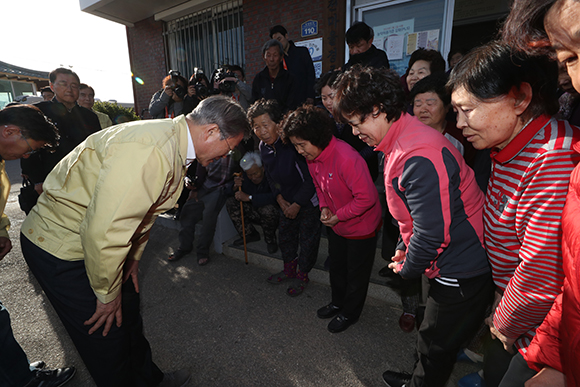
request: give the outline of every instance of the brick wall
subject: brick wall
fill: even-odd
[[[269,30],[273,25],[281,24],[287,29],[289,38],[295,42],[308,39],[317,38],[323,35],[325,26],[323,21],[324,13],[324,6],[329,0],[297,0],[289,2],[281,2],[277,0],[244,0],[243,7],[244,41],[246,68],[246,78],[248,83],[252,82],[255,75],[264,68],[265,64],[261,56],[261,49],[263,45],[269,38]],[[319,21],[319,35],[306,38],[300,38],[300,28],[302,23],[310,19]]]
[[[131,70],[133,73],[133,89],[136,113],[140,115],[142,110],[148,108],[150,100],[153,94],[161,88],[162,79],[166,76],[167,69],[163,37],[163,21],[156,22],[152,17],[136,23],[134,27],[127,27],[127,35]],[[135,77],[139,77],[144,83],[141,85],[135,81]],[[144,117],[150,117],[148,114]]]
[[[264,68],[265,64],[261,56],[261,47],[267,41],[270,27],[280,24],[286,28],[290,39],[296,42],[301,40],[324,37],[323,71],[340,66],[344,63],[344,22],[345,0],[295,0],[283,3],[276,0],[244,0],[243,7],[244,40],[247,83],[251,84],[256,74]],[[161,82],[167,71],[167,59],[165,55],[163,36],[163,22],[157,22],[151,17],[135,24],[135,26],[127,29],[127,34],[131,67],[134,77],[138,77],[144,81],[142,85],[133,80],[135,107],[137,114],[148,107],[152,95],[161,88]],[[302,23],[310,19],[319,21],[319,35],[304,38],[300,38],[300,28]]]

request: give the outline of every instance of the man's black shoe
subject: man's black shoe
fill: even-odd
[[[273,254],[277,252],[278,251],[278,247],[277,243],[273,242],[275,243],[267,243],[267,250],[269,254]]]
[[[409,384],[412,376],[411,374],[392,371],[385,371],[383,374],[383,379],[387,386],[392,387],[403,387]]]
[[[253,242],[260,241],[261,238],[259,234],[257,233],[252,233],[254,234],[247,235],[246,238],[246,244],[249,243]],[[244,242],[243,237],[240,237],[233,242],[233,246],[243,246],[244,244]]]
[[[74,367],[68,367],[64,368],[50,370],[36,370],[34,378],[24,386],[27,387],[58,387],[63,385],[71,379],[74,375],[76,371]]]
[[[179,260],[191,252],[189,249],[189,251],[178,249],[176,250],[174,254],[169,255],[168,260],[171,262],[175,262]]]
[[[348,318],[341,314],[337,315],[334,319],[329,322],[327,329],[332,333],[338,333],[343,331],[358,321],[358,319],[356,319]]]
[[[46,365],[44,361],[40,360],[41,361],[37,361],[30,363],[30,367],[32,367],[38,369],[43,369]]]
[[[317,310],[317,316],[322,319],[325,319],[333,317],[337,315],[341,310],[341,308],[331,303]]]

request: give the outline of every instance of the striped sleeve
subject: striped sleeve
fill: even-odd
[[[518,260],[514,272],[513,261],[502,259],[502,251],[490,251],[490,259],[494,268],[494,278],[499,285],[505,288],[503,298],[494,315],[494,326],[503,334],[509,338],[516,339],[541,324],[561,289],[564,278],[560,243],[561,237],[561,216],[567,192],[570,174],[574,167],[575,153],[569,149],[551,150],[539,155],[528,148],[522,158],[528,157],[533,160],[529,163],[509,163],[496,174],[496,184],[511,186],[516,179],[520,181],[515,188],[514,200],[508,200],[504,212],[512,215],[515,226],[516,239],[512,240],[506,239],[503,249],[515,249],[519,246]],[[501,219],[486,217],[486,228],[502,230]],[[526,337],[517,347],[525,347],[529,346],[530,337]],[[525,171],[518,170],[525,165]]]

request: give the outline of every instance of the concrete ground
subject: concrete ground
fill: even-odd
[[[316,310],[329,302],[330,286],[312,281],[301,296],[292,299],[286,295],[284,285],[269,285],[265,280],[271,270],[252,262],[248,265],[233,257],[214,253],[209,264],[203,267],[198,266],[193,253],[175,264],[166,260],[167,255],[177,244],[176,226],[169,227],[166,219],[153,227],[149,243],[140,265],[141,308],[147,337],[151,345],[155,362],[165,371],[187,368],[192,374],[190,386],[383,386],[382,372],[388,369],[412,372],[416,334],[404,334],[397,325],[401,307],[381,299],[369,297],[359,322],[341,334],[331,334],[326,329],[327,321],[316,318]],[[20,185],[18,162],[8,162],[7,166],[13,185],[6,211],[12,222],[10,233],[14,248],[0,263],[0,299],[10,312],[15,335],[31,361],[43,359],[50,367],[77,366],[77,374],[67,387],[90,387],[94,384],[58,318],[33,277],[29,273],[22,257],[18,240],[19,230],[24,217],[18,206],[17,195]],[[476,369],[463,365],[456,368],[449,386],[455,385],[457,378]]]

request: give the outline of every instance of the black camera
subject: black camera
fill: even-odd
[[[195,86],[196,95],[199,99],[203,99],[208,97],[211,94],[209,88],[208,89],[209,82],[202,69],[196,68],[192,76],[189,81],[189,86]]]
[[[231,95],[235,91],[236,87],[236,81],[227,80],[229,81],[223,81],[224,79],[229,78],[236,78],[235,73],[225,67],[218,68],[214,74],[214,80],[218,85],[218,89],[220,93]]]
[[[172,82],[174,86],[172,88],[173,92],[177,95],[177,97],[183,100],[187,94],[187,92],[186,88],[181,86],[178,82],[178,81],[181,76],[180,72],[176,70],[171,70],[170,69],[169,74],[171,77]]]

